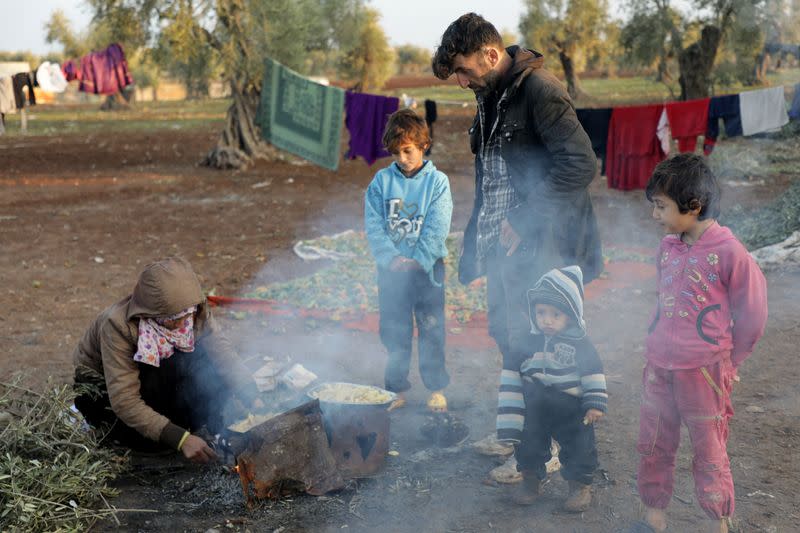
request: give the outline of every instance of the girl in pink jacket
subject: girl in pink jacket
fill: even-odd
[[[657,258],[658,282],[658,303],[647,338],[640,413],[638,492],[646,508],[644,521],[636,523],[631,530],[643,532],[662,531],[666,528],[666,508],[672,496],[674,468],[682,421],[688,427],[693,449],[693,473],[698,501],[711,520],[703,530],[727,533],[729,517],[734,513],[734,488],[727,451],[728,421],[733,412],[730,396],[738,366],[750,355],[757,340],[762,336],[767,316],[766,281],[757,264],[729,229],[718,224],[720,188],[715,177],[701,156],[681,154],[658,164],[646,187],[646,196],[653,204],[653,217],[668,233],[662,240]]]

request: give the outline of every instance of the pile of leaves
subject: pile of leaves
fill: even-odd
[[[23,387],[18,380],[11,383],[0,383],[0,511],[0,531],[84,531],[101,518],[115,518],[116,510],[108,504],[107,499],[117,493],[106,484],[124,469],[126,459],[98,446],[95,435],[87,430],[81,417],[70,409],[75,396],[71,386],[49,386],[45,392],[36,392]]]
[[[747,209],[737,206],[722,215],[720,223],[729,227],[748,249],[753,250],[783,241],[794,232],[800,229],[800,182],[796,182],[769,204],[757,209]]]
[[[329,312],[332,320],[338,320],[352,313],[378,312],[378,292],[376,280],[376,266],[363,232],[350,232],[334,238],[323,237],[304,243],[349,255],[350,259],[343,259],[309,276],[258,288],[245,296],[281,302],[297,308],[323,310]],[[446,239],[449,256],[445,261],[446,271],[445,297],[447,315],[463,323],[468,322],[475,312],[486,311],[486,287],[482,279],[466,287],[457,281],[457,265],[459,254],[459,240],[455,235]]]
[[[326,311],[332,320],[340,320],[354,313],[378,312],[378,290],[376,280],[376,267],[364,232],[347,232],[333,237],[321,237],[313,240],[303,241],[304,244],[335,252],[347,257],[309,276],[299,278],[283,283],[278,283],[259,287],[244,296],[275,301],[300,309],[310,309]],[[449,254],[445,261],[446,282],[445,287],[446,316],[463,324],[469,322],[475,312],[487,312],[487,303],[485,277],[465,286],[458,282],[457,264],[460,253],[460,234],[452,234],[446,241]],[[649,263],[653,261],[653,254],[617,247],[604,247],[605,261],[631,261]]]

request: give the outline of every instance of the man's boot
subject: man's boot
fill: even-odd
[[[576,481],[569,480],[569,495],[564,504],[564,510],[568,512],[579,513],[587,510],[591,502],[591,485],[586,485]]]
[[[541,486],[541,480],[539,480],[535,473],[531,471],[522,471],[523,481],[516,486],[512,495],[512,501],[518,505],[531,505],[537,500],[540,494]]]

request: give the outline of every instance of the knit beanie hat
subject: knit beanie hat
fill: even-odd
[[[553,305],[572,318],[573,326],[567,329],[562,335],[577,338],[585,337],[585,323],[583,319],[583,279],[582,272],[579,266],[569,266],[558,269],[553,269],[544,274],[532,289],[528,290],[527,294],[529,305],[529,310],[532,328],[532,332],[539,333],[538,329],[535,324],[534,313],[535,304],[539,303]]]

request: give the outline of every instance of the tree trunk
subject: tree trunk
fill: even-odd
[[[568,93],[573,100],[577,99],[582,96],[585,96],[585,92],[581,88],[579,79],[574,67],[573,61],[571,56],[562,50],[563,51],[559,51],[559,56],[567,83]]]
[[[770,64],[771,57],[765,48],[757,57],[753,76],[754,82],[763,85],[767,85],[767,74]]]
[[[681,89],[681,100],[688,100],[708,97],[711,93],[712,82],[711,75],[722,33],[720,29],[714,26],[705,26],[702,30],[701,39],[678,53],[678,59],[680,74],[679,81]]]
[[[274,149],[262,140],[260,131],[254,123],[260,95],[254,88],[243,90],[235,83],[231,83],[231,95],[233,100],[227,112],[226,123],[224,128],[215,147],[209,152],[200,164],[219,169],[242,169],[247,167],[256,159],[269,159],[274,153]]]

